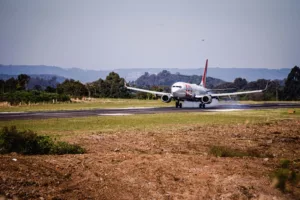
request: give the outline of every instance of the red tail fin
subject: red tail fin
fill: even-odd
[[[207,58],[205,67],[204,72],[202,78],[202,80],[200,84],[201,85],[204,87],[206,87],[206,77],[208,64],[208,60]]]

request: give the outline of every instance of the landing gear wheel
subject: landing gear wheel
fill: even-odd
[[[175,105],[177,109],[179,106],[179,102],[175,102],[177,103]]]
[[[204,105],[203,103],[202,108],[205,109],[205,104]]]
[[[204,104],[200,103],[199,106],[200,110],[202,108]]]
[[[182,103],[179,103],[179,108],[182,108]]]

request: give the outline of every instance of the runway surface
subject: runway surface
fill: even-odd
[[[5,112],[0,113],[0,121],[16,120],[23,119],[36,119],[59,118],[81,117],[92,116],[120,116],[124,115],[145,114],[165,113],[178,112],[222,112],[243,110],[256,109],[266,109],[289,108],[300,108],[300,104],[276,103],[267,103],[263,104],[242,104],[218,105],[209,107],[205,109],[193,108],[180,108],[170,107],[148,108],[129,108],[107,109],[80,110],[53,111],[39,112],[11,112],[3,113]]]

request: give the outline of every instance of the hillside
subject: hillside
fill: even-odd
[[[99,79],[100,78],[104,79],[111,71],[118,73],[122,77],[123,77],[128,81],[133,81],[140,77],[146,72],[152,74],[156,74],[164,70],[166,70],[173,74],[179,73],[186,75],[202,75],[203,71],[203,68],[188,68],[184,69],[170,68],[134,68],[122,69],[100,70],[87,70],[76,68],[64,68],[52,66],[46,66],[42,65],[38,66],[22,65],[0,65],[0,74],[17,75],[22,73],[29,74],[44,74],[57,75],[62,76],[66,78],[72,78],[76,80],[80,80],[82,82],[91,82]],[[220,79],[226,81],[232,81],[236,78],[239,77],[247,79],[247,81],[254,81],[258,79],[277,79],[281,80],[286,78],[291,69],[289,68],[276,69],[256,68],[222,68],[208,67],[208,76]]]
[[[138,78],[134,83],[136,86],[141,87],[147,87],[156,85],[157,86],[170,86],[175,82],[181,81],[189,83],[194,83],[198,84],[201,82],[202,76],[192,75],[193,76],[182,75],[178,73],[174,74],[172,74],[168,71],[166,70],[162,70],[164,71],[157,73],[159,74],[152,74],[146,73]],[[221,84],[225,83],[223,80],[210,77],[207,77],[207,87],[210,88],[214,87]]]
[[[54,75],[58,75],[67,78],[71,78],[76,80],[80,80],[82,82],[89,82],[94,81],[100,78],[105,78],[106,75],[108,75],[109,71],[84,70],[83,69],[75,68],[68,68],[70,69],[53,66],[46,66],[42,65],[38,66],[20,65],[0,65],[0,73],[2,74],[13,75],[26,74],[30,75],[35,74],[35,75],[40,74]]]

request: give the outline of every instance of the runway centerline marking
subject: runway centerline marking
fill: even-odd
[[[102,114],[98,114],[98,116],[127,116],[132,115],[134,114],[128,113],[104,113]]]

